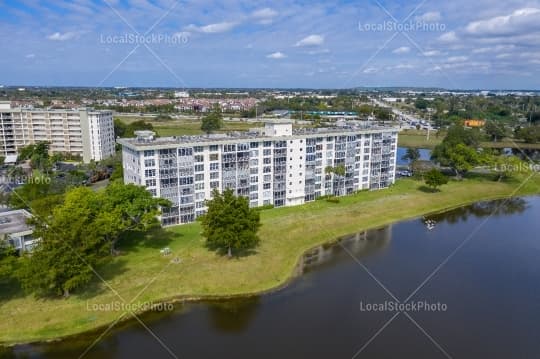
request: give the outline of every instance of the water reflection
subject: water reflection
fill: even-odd
[[[363,257],[371,255],[376,252],[383,250],[389,244],[392,237],[392,224],[381,228],[359,232],[355,234],[346,236],[339,240],[340,245],[322,245],[315,248],[306,253],[300,261],[298,270],[299,274],[305,273],[312,268],[324,266],[342,262],[344,256],[349,256],[349,253],[359,259]],[[345,247],[348,251],[344,251],[341,246]]]
[[[518,214],[524,212],[527,208],[527,202],[522,198],[507,198],[509,199],[504,199],[475,203],[469,206],[457,208],[450,211],[429,215],[424,217],[425,221],[430,222],[430,221],[441,222],[456,223],[460,221],[466,221],[471,215],[480,218],[490,216],[497,216]]]
[[[259,295],[253,297],[211,302],[206,303],[209,320],[213,328],[221,332],[231,333],[236,332],[241,332],[247,329],[250,323],[255,316],[261,303]]]

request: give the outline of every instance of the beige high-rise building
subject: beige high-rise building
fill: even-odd
[[[115,151],[114,125],[111,111],[97,111],[90,109],[45,109],[11,108],[9,102],[0,102],[0,156],[16,155],[22,147],[39,142],[50,142],[50,153],[60,153],[80,156],[84,162],[99,161],[113,155]]]

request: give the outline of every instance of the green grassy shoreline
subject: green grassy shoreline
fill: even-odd
[[[205,249],[200,234],[200,227],[197,223],[155,232],[147,242],[133,237],[120,248],[125,253],[97,271],[128,302],[142,292],[134,304],[201,300],[256,295],[273,291],[283,287],[292,279],[299,260],[304,253],[322,244],[331,243],[346,235],[431,213],[444,211],[479,201],[509,197],[520,183],[517,179],[509,183],[495,182],[478,177],[461,182],[452,181],[438,193],[424,193],[417,188],[422,184],[410,179],[400,181],[389,189],[371,192],[363,192],[342,198],[338,204],[318,201],[301,206],[262,211],[261,244],[256,254],[229,260]],[[37,299],[22,295],[17,289],[1,293],[0,304],[4,319],[0,324],[0,343],[6,345],[53,340],[84,333],[97,336],[123,312],[119,311],[89,311],[87,307],[114,302],[118,298],[97,279],[87,292],[67,299]],[[514,195],[540,194],[540,175],[536,175]],[[161,256],[158,249],[169,246],[174,254],[168,257]],[[170,264],[173,256],[181,257],[181,264]]]

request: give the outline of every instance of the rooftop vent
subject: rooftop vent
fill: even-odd
[[[134,133],[138,142],[150,142],[154,140],[155,136],[155,132],[146,130],[142,130],[140,131],[135,131]]]

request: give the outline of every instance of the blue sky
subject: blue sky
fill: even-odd
[[[0,85],[146,86],[205,87],[285,87],[346,88],[358,86],[435,86],[449,88],[495,88],[540,89],[540,1],[434,0],[402,1],[255,1],[95,0],[0,0]]]

